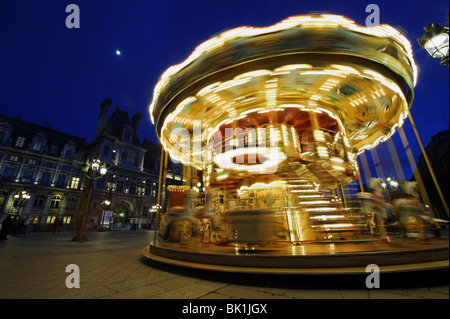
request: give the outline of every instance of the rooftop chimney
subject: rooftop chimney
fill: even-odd
[[[111,98],[107,97],[101,102],[100,107],[101,108],[97,123],[97,125],[95,133],[94,138],[98,137],[102,131],[106,123],[108,115],[109,108],[112,103],[112,102]]]

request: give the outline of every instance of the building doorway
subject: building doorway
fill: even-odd
[[[122,201],[116,205],[113,211],[113,227],[116,228],[126,228],[130,223],[132,216],[133,210],[132,206],[129,202],[125,201]]]

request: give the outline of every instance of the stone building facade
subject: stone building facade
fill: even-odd
[[[83,170],[87,152],[86,139],[56,131],[47,126],[41,126],[23,121],[19,118],[12,118],[0,114],[0,216],[4,217],[8,214],[19,216],[27,216],[35,229],[44,230],[51,228],[57,216],[68,226],[76,222],[83,210],[85,195],[83,187],[85,180]],[[17,198],[21,193],[27,194],[29,198]]]
[[[86,223],[86,229],[113,228],[149,228],[156,209],[161,145],[145,139],[141,142],[138,137],[142,113],[136,113],[130,119],[129,112],[116,107],[109,116],[112,99],[106,98],[100,105],[100,112],[92,141],[87,144],[87,139],[56,131],[47,126],[42,126],[27,122],[0,114],[0,220],[10,213],[18,217],[28,217],[34,230],[51,230],[56,219],[62,220],[64,229],[74,229],[82,216],[86,201],[88,182],[87,175],[89,162],[98,158],[106,167],[108,172],[105,176],[94,181],[88,216]],[[171,163],[167,176],[167,184],[181,184],[181,168]],[[25,199],[19,194],[26,194]]]

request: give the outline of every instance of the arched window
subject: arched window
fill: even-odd
[[[64,158],[71,159],[74,153],[73,150],[74,149],[68,148],[66,150],[65,149]]]
[[[34,199],[33,206],[33,207],[37,207],[39,208],[43,206],[45,200],[45,196],[42,194],[37,194]]]
[[[61,200],[61,196],[57,195],[56,195],[52,197],[51,201],[50,208],[59,208]]]

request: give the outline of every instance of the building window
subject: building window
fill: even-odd
[[[23,174],[22,177],[22,182],[27,183],[31,183],[33,175],[34,175],[34,170],[25,169]]]
[[[75,205],[76,201],[75,198],[71,197],[70,196],[67,200],[66,207],[67,210],[71,210],[75,209]]]
[[[73,177],[72,179],[70,188],[74,189],[78,189],[79,185],[80,179],[79,177]]]
[[[15,171],[15,167],[7,166],[6,166],[3,171],[2,177],[2,181],[11,182],[14,178]]]
[[[146,186],[144,190],[144,195],[146,196],[150,196],[151,192],[151,188],[149,184],[146,184]]]
[[[124,191],[124,181],[118,181],[117,184],[117,192],[123,193]]]
[[[125,131],[124,136],[125,141],[130,142],[131,140],[131,132],[129,131]]]
[[[23,147],[23,146],[25,142],[25,137],[18,137],[15,144],[16,147]]]
[[[13,155],[12,154],[9,158],[10,161],[14,161],[15,162],[19,161],[19,160],[18,156]]]
[[[74,151],[71,149],[69,148],[65,150],[64,157],[68,159],[71,159],[73,157]]]
[[[129,193],[131,194],[135,194],[136,192],[136,183],[131,183],[130,185],[130,189]]]
[[[45,167],[50,168],[56,168],[56,163],[52,162],[46,162],[44,165]]]
[[[43,194],[39,194],[34,198],[33,207],[37,207],[39,208],[43,206],[45,200],[45,196]]]
[[[61,175],[58,175],[56,182],[56,187],[65,187],[66,185],[66,177],[68,176],[64,175],[60,174]]]
[[[51,173],[49,172],[43,172],[40,179],[40,184],[45,186],[49,186],[51,181]]]
[[[107,157],[106,158],[109,156],[110,148],[108,145],[105,145],[103,149],[103,157]]]
[[[126,163],[128,156],[127,152],[123,152],[122,155],[122,162],[125,163]]]
[[[55,154],[57,153],[58,147],[55,145],[51,145],[50,150],[50,154],[54,155]]]
[[[61,196],[57,195],[56,195],[52,197],[51,201],[50,208],[59,208],[61,200]]]
[[[56,216],[47,216],[46,222],[47,224],[54,223],[54,222],[56,218]]]
[[[40,141],[35,141],[33,145],[33,148],[31,148],[35,151],[40,151],[38,152],[42,151],[43,145],[44,144]]]
[[[139,164],[139,156],[137,154],[134,156],[134,160],[133,164],[136,166],[140,165]]]

